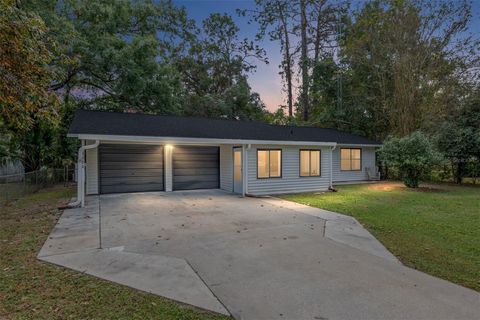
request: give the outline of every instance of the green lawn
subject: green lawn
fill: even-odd
[[[398,183],[389,183],[369,185],[338,186],[338,193],[304,194],[285,195],[281,198],[320,208],[350,215],[356,218],[393,253],[406,265],[447,280],[480,291],[480,187],[463,187],[447,185],[427,185],[417,189],[409,189]]]
[[[163,298],[142,292],[73,271],[35,260],[36,255],[61,213],[56,208],[58,204],[65,203],[73,193],[73,188],[57,188],[45,190],[25,197],[5,207],[0,207],[0,318],[23,319],[185,319],[230,319],[176,303]]]

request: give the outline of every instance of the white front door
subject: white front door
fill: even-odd
[[[233,149],[234,159],[233,163],[234,167],[234,173],[233,192],[236,193],[242,193],[243,182],[242,165],[242,149],[240,148],[235,148]]]

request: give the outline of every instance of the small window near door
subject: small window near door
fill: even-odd
[[[281,163],[282,157],[281,150],[257,150],[257,178],[277,178],[281,177],[281,168],[282,164]]]
[[[361,169],[361,149],[346,148],[342,148],[340,151],[341,170],[344,171],[360,171]]]
[[[320,150],[300,150],[300,176],[302,177],[321,176],[320,164],[321,154]]]

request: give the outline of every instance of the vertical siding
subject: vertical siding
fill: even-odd
[[[288,193],[292,193],[327,190],[329,186],[330,176],[330,151],[328,147],[300,146],[279,146],[257,145],[252,145],[252,147],[248,152],[248,193],[256,195]],[[282,178],[257,179],[257,149],[263,149],[265,148],[282,149]],[[321,177],[299,177],[299,149],[317,149],[321,150]]]
[[[371,167],[375,167],[375,147],[362,147],[362,152],[361,171],[341,171],[340,166],[340,148],[359,148],[354,146],[339,146],[333,151],[333,161],[332,165],[333,169],[333,182],[356,181],[365,180],[369,179],[365,168]]]
[[[229,192],[233,192],[233,149],[232,145],[221,145],[220,148],[220,188]]]
[[[93,149],[86,149],[86,167],[85,171],[86,177],[86,195],[94,194],[98,194],[98,147]],[[91,143],[86,143],[89,144]]]
[[[164,167],[165,171],[164,173],[165,191],[169,192],[173,190],[173,171],[172,167],[173,148],[175,148],[171,146],[167,146],[163,149],[165,150],[164,157]]]

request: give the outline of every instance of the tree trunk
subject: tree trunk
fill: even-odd
[[[283,11],[282,4],[278,3],[279,14],[281,20],[284,37],[284,70],[287,83],[287,92],[288,114],[291,118],[293,115],[293,103],[292,82],[292,73],[291,62],[290,43],[288,31],[288,27],[284,12]]]
[[[454,179],[456,184],[460,184],[462,183],[462,179],[464,172],[465,167],[465,163],[463,162],[457,162],[456,165],[456,167],[454,171]]]
[[[308,71],[307,48],[307,29],[306,6],[306,0],[300,0],[301,22],[301,59],[300,59],[302,79],[301,104],[302,109],[303,113],[303,120],[308,122],[309,116],[309,98],[308,94],[309,78]]]

